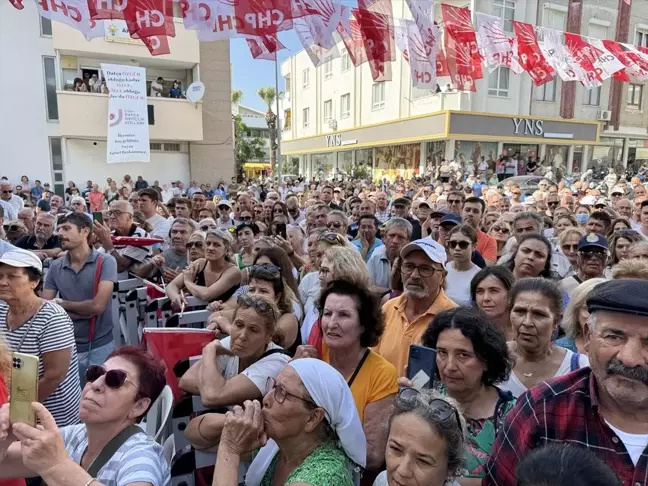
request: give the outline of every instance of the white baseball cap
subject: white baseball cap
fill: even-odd
[[[430,237],[426,237],[412,242],[403,247],[400,254],[401,258],[403,258],[413,251],[418,250],[424,251],[431,261],[445,266],[447,260],[447,256],[445,248]]]
[[[33,252],[17,248],[16,249],[7,251],[0,257],[0,263],[2,263],[14,267],[21,267],[26,268],[31,267],[36,269],[40,272],[43,272],[42,262]]]
[[[589,195],[584,197],[580,200],[580,204],[587,205],[594,205],[596,202],[596,198],[593,196]]]
[[[232,204],[230,201],[226,200],[221,200],[218,202],[218,206],[226,206],[232,209]]]

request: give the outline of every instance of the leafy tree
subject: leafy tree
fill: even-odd
[[[278,135],[277,128],[277,116],[272,109],[277,97],[277,92],[275,87],[267,87],[258,89],[257,93],[261,99],[265,102],[268,107],[265,118],[270,132],[270,162],[274,175],[277,168],[276,154],[277,150],[277,139]]]
[[[265,141],[260,138],[245,138],[245,135],[248,130],[240,115],[235,115],[233,118],[235,138],[234,145],[234,155],[237,174],[243,176],[243,164],[252,159],[264,159],[265,155],[264,149],[265,145]]]

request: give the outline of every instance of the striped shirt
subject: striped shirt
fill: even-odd
[[[50,301],[46,301],[36,314],[19,328],[12,330],[8,328],[7,319],[9,307],[6,302],[0,300],[0,342],[4,342],[9,351],[39,356],[39,377],[42,378],[44,374],[43,355],[49,353],[71,348],[71,358],[66,375],[53,393],[42,403],[53,416],[59,427],[79,423],[79,408],[81,396],[81,389],[79,379],[77,355],[72,322],[65,310],[58,305]],[[20,348],[20,343],[26,332],[27,334]]]
[[[163,455],[163,448],[151,438],[142,432],[130,437],[117,451],[99,471],[96,478],[97,482],[107,486],[122,486],[134,483],[147,483],[153,486],[161,486],[170,485],[170,467]],[[88,445],[86,426],[83,424],[73,425],[60,430],[66,449],[71,460],[79,465]]]

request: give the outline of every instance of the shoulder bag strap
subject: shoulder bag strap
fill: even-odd
[[[103,448],[101,452],[90,465],[87,470],[88,474],[93,478],[96,478],[101,469],[112,457],[123,444],[131,437],[136,434],[145,432],[137,425],[131,425],[125,429],[116,436]]]
[[[579,361],[580,355],[579,353],[575,353],[571,355],[570,367],[570,371],[572,372],[577,370],[580,368]]]
[[[93,285],[93,298],[97,295],[99,282],[100,282],[103,262],[103,258],[97,255],[97,265]],[[95,328],[97,317],[98,316],[94,315],[90,318],[89,335],[89,343],[91,347],[95,334]]]
[[[371,351],[367,348],[362,358],[348,382],[349,389],[351,387],[353,383],[361,369],[364,363],[368,357]]]

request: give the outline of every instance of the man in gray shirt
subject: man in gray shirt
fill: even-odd
[[[81,382],[85,384],[85,371],[89,365],[102,365],[115,347],[113,340],[113,320],[119,317],[112,315],[111,297],[117,277],[117,263],[113,256],[98,252],[89,246],[88,237],[92,231],[91,222],[85,214],[71,213],[59,219],[58,230],[62,250],[67,251],[65,256],[54,261],[49,268],[42,293],[43,298],[55,301],[67,311],[74,324],[75,343],[77,347]],[[100,264],[100,274],[96,275]]]
[[[187,254],[187,244],[194,230],[194,226],[191,220],[184,218],[176,218],[171,226],[169,236],[171,245],[170,248],[155,256],[141,266],[134,272],[140,277],[149,279],[158,276],[162,276],[165,283],[169,283],[188,265]]]

